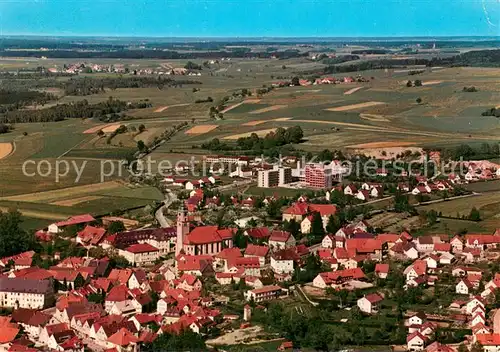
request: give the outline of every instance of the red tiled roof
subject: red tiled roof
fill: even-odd
[[[133,335],[130,331],[123,327],[118,331],[116,333],[109,337],[107,341],[115,345],[120,346],[127,346],[131,344],[139,342],[139,339]]]
[[[270,241],[283,242],[287,242],[289,239],[291,235],[290,232],[284,231],[280,231],[274,230],[276,231],[272,231],[269,239]]]
[[[233,267],[233,266],[237,267],[252,268],[260,268],[260,263],[259,258],[255,257],[238,257],[234,258],[230,258],[228,261],[228,267]]]
[[[373,294],[369,294],[364,297],[366,299],[372,304],[374,304],[380,302],[384,299],[383,296],[382,296],[377,293],[371,293]]]
[[[280,291],[283,289],[279,286],[275,285],[272,285],[268,286],[263,286],[263,287],[252,290],[250,291],[256,294],[266,293],[269,292]]]
[[[234,229],[220,229],[216,226],[201,226],[195,228],[186,236],[185,241],[186,244],[206,244],[218,242],[222,242],[224,240],[231,239],[234,233]]]
[[[252,244],[248,244],[248,245],[245,250],[245,255],[248,255],[260,257],[264,257],[268,254],[269,250],[269,247],[265,246],[256,245]]]
[[[361,268],[357,267],[359,268],[356,268],[340,270],[332,272],[324,272],[319,274],[327,284],[343,280],[352,279],[362,279],[366,277]]]
[[[103,239],[106,232],[106,229],[87,225],[82,231],[78,232],[78,237],[84,242],[89,242],[92,244],[97,244]]]
[[[140,253],[156,252],[160,251],[155,247],[147,243],[138,243],[140,244],[135,244],[128,247],[124,250],[135,254]]]
[[[218,258],[223,259],[228,259],[242,256],[241,251],[239,248],[235,247],[231,248],[225,248],[214,257]]]
[[[246,229],[247,235],[251,237],[260,239],[261,238],[267,238],[271,235],[270,234],[269,228],[265,227],[260,227],[256,228]]]
[[[500,344],[500,334],[496,333],[491,333],[493,334],[479,334],[475,335],[477,343],[478,342],[484,346],[499,346]]]
[[[91,222],[95,221],[95,219],[89,214],[82,214],[84,215],[79,215],[71,217],[66,220],[59,222],[55,223],[56,226],[61,227],[74,225]]]
[[[389,271],[389,264],[379,263],[375,265],[375,272],[378,273],[386,273],[386,275]]]
[[[122,302],[126,300],[130,297],[130,294],[128,288],[124,285],[119,285],[112,288],[107,295],[105,300],[107,301],[116,302]]]

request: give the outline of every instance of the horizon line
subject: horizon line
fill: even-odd
[[[222,39],[258,39],[262,40],[271,39],[411,39],[415,38],[420,39],[460,38],[488,38],[500,40],[500,35],[438,35],[434,36],[426,35],[398,35],[392,36],[388,35],[360,36],[355,35],[339,36],[261,36],[246,36],[248,35],[241,36],[237,35],[229,36],[192,36],[188,35],[184,36],[165,36],[143,35],[90,34],[8,34],[0,33],[0,38],[7,37],[24,37],[45,38],[49,37],[58,38],[105,38],[144,39]]]

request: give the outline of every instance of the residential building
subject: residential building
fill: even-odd
[[[42,309],[50,305],[53,301],[54,295],[52,282],[49,280],[37,280],[22,278],[0,278],[0,306],[7,308],[19,308]]]
[[[265,286],[257,289],[250,290],[246,292],[246,300],[252,300],[257,303],[258,302],[275,299],[279,297],[283,293],[283,289],[280,286],[273,285],[269,286]]]
[[[332,187],[332,172],[331,168],[324,164],[318,163],[310,163],[305,165],[305,181],[308,186],[315,188],[324,189],[328,189]]]

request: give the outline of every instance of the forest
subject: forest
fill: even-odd
[[[61,121],[67,118],[91,118],[106,119],[108,115],[115,114],[131,109],[138,109],[147,108],[152,105],[146,101],[132,102],[127,102],[115,99],[110,97],[107,101],[95,104],[89,104],[87,100],[83,100],[78,102],[67,104],[60,104],[45,109],[33,110],[25,110],[9,111],[0,117],[0,123],[17,123],[40,122],[50,122]]]

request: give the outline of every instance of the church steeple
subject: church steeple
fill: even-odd
[[[188,214],[182,201],[177,213],[177,221],[176,225],[177,229],[176,248],[175,252],[176,256],[180,253],[183,248],[183,245],[185,237],[189,232],[189,227]]]

